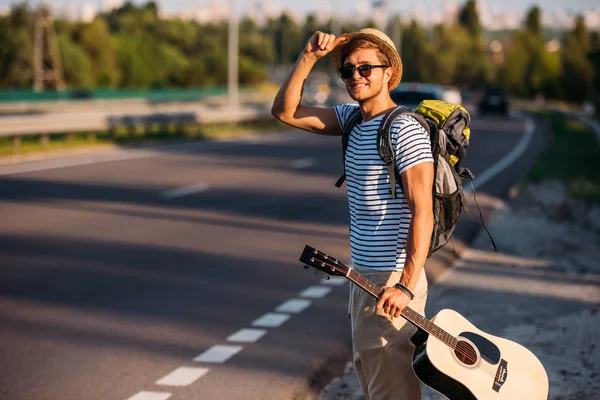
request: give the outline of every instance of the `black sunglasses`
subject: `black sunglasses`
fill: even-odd
[[[362,77],[369,77],[371,74],[373,68],[387,68],[387,65],[373,65],[366,64],[358,66],[344,66],[338,69],[338,71],[342,79],[349,79],[353,77],[355,69],[357,70]]]

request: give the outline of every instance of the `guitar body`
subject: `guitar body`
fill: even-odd
[[[431,321],[458,340],[457,352],[434,335],[426,335],[426,343],[417,343],[413,358],[413,368],[417,376],[423,383],[452,400],[547,400],[549,387],[547,375],[540,361],[526,348],[512,341],[490,335],[478,329],[460,314],[452,310],[446,309],[439,312]],[[418,333],[413,340],[417,339]]]

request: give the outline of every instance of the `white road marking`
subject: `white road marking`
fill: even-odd
[[[301,169],[308,168],[315,165],[317,160],[313,157],[308,157],[310,158],[304,158],[295,160],[291,162],[291,166],[296,169]]]
[[[501,159],[490,167],[477,175],[472,183],[476,189],[480,187],[495,177],[508,167],[520,157],[531,143],[535,129],[535,123],[530,119],[525,119],[526,127],[525,132],[516,146],[507,154]],[[470,186],[465,185],[464,191],[467,193],[473,192]]]
[[[199,362],[219,363],[223,363],[243,349],[244,348],[241,346],[217,345],[212,347],[200,355],[194,358],[194,361]]]
[[[0,175],[7,175],[30,172],[47,170],[70,167],[87,165],[96,163],[137,159],[149,157],[153,155],[152,151],[132,150],[125,153],[120,152],[109,154],[92,154],[76,156],[68,158],[61,158],[44,160],[32,162],[18,163],[17,164],[0,166]]]
[[[171,199],[185,196],[190,195],[195,193],[204,192],[208,190],[210,186],[203,184],[196,184],[198,185],[193,185],[169,190],[162,193],[162,197],[165,199]]]
[[[200,368],[180,367],[164,377],[155,382],[157,385],[178,386],[187,386],[193,383],[207,373],[210,370],[207,368]]]
[[[330,287],[318,286],[311,286],[300,293],[301,298],[302,297],[315,298],[321,298],[329,294],[332,290]]]
[[[286,314],[267,313],[253,322],[252,324],[253,326],[269,328],[279,327],[291,317]]]
[[[172,395],[171,393],[153,392],[150,392],[142,391],[144,392],[140,392],[129,398],[126,400],[165,400],[169,399]]]
[[[331,276],[329,280],[322,278],[320,282],[321,284],[337,286],[341,286],[343,284],[347,282],[347,278],[340,276]]]
[[[305,309],[311,304],[311,300],[293,299],[285,302],[276,308],[276,311],[284,313],[300,313]]]
[[[242,329],[237,332],[229,336],[227,339],[228,342],[238,342],[253,343],[257,341],[264,336],[267,332],[266,330],[256,329]]]
[[[105,162],[129,160],[162,156],[166,154],[185,154],[219,149],[225,147],[238,145],[245,142],[239,139],[229,139],[225,140],[205,141],[193,143],[180,143],[176,144],[155,146],[143,149],[122,149],[110,150],[106,152],[94,152],[87,154],[76,154],[63,157],[59,156],[55,158],[45,158],[46,157],[52,157],[52,154],[42,155],[44,158],[40,159],[23,160],[23,162],[16,162],[12,164],[0,165],[0,176],[7,175],[79,166]],[[247,140],[253,142],[244,144],[254,144],[270,142],[286,142],[300,139],[303,135],[289,135],[266,134],[262,135],[252,135]]]

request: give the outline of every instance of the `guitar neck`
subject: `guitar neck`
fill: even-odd
[[[458,340],[453,336],[442,329],[426,318],[409,307],[407,307],[402,311],[401,316],[420,329],[435,337],[452,348],[455,348]],[[384,291],[381,287],[377,285],[359,273],[350,268],[346,277],[379,300]]]

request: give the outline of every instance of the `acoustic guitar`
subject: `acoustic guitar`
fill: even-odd
[[[415,347],[412,364],[415,374],[423,383],[451,400],[547,400],[549,387],[547,374],[542,364],[534,354],[524,347],[512,341],[485,333],[476,327],[456,311],[448,309],[441,310],[431,321],[407,306],[400,315],[419,329],[411,339]],[[307,245],[299,259],[307,266],[315,268],[329,275],[344,276],[376,298],[381,296],[383,289],[352,269],[347,267],[338,260]]]

